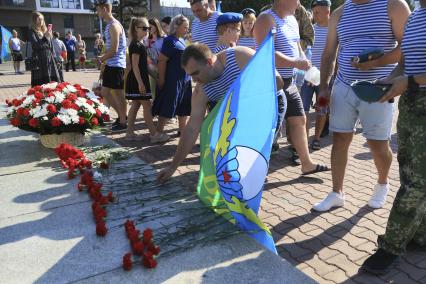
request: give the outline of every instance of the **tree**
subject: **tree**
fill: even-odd
[[[147,10],[148,4],[146,0],[121,0],[118,5],[113,8],[113,11],[117,18],[122,24],[126,30],[129,26],[131,17],[142,17],[147,15]]]
[[[222,3],[222,10],[226,12],[239,12],[248,7],[252,8],[258,12],[260,12],[261,8],[271,3],[271,1],[269,0],[223,0]],[[332,0],[332,10],[333,10],[338,7],[344,3],[344,0]],[[310,5],[312,1],[313,0],[300,0],[301,3],[305,8],[310,9]],[[407,0],[405,1],[409,1],[411,0]]]

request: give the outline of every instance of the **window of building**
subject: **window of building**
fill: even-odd
[[[48,24],[52,24],[52,14],[48,13],[43,13],[44,18],[46,25]]]
[[[94,5],[94,0],[83,0],[83,5],[84,9],[90,10],[93,9]]]
[[[40,0],[40,6],[44,8],[59,8],[59,0]]]
[[[62,8],[67,9],[81,9],[80,0],[62,0]]]
[[[64,28],[69,29],[73,29],[74,27],[74,20],[73,15],[64,15]]]
[[[7,6],[20,7],[24,7],[25,5],[25,0],[0,0],[0,6]]]

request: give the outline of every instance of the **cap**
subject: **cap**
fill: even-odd
[[[230,23],[236,23],[241,22],[243,18],[242,14],[238,13],[229,12],[225,13],[224,13],[219,16],[216,21],[217,25],[217,26]]]
[[[316,6],[325,6],[330,7],[331,5],[331,1],[329,0],[313,0],[311,3],[311,8],[315,7]]]
[[[254,10],[251,8],[246,8],[242,10],[241,13],[242,15],[253,14],[256,16],[256,14],[255,10]]]

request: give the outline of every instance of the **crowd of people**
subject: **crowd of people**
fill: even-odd
[[[238,13],[221,13],[215,10],[215,1],[189,0],[194,18],[192,22],[183,15],[162,19],[132,18],[128,33],[112,14],[112,6],[110,0],[97,0],[96,5],[97,14],[107,23],[103,42],[102,35],[97,35],[94,48],[101,71],[103,97],[119,116],[112,126],[112,131],[126,131],[126,139],[139,140],[134,128],[139,108],[143,106],[143,117],[150,134],[150,143],[162,143],[171,138],[164,131],[165,123],[177,117],[179,142],[173,161],[157,175],[160,183],[169,179],[193,148],[206,115],[225,94],[270,31],[274,29],[277,92],[279,117],[272,152],[278,152],[281,129],[284,126],[293,162],[300,162],[302,176],[331,171],[333,187],[331,192],[321,201],[313,205],[314,210],[322,212],[345,205],[344,182],[349,149],[357,123],[361,120],[362,132],[372,153],[377,171],[377,181],[367,205],[374,209],[384,207],[389,190],[388,177],[392,159],[389,143],[395,106],[393,98],[402,95],[399,101],[398,133],[400,177],[401,186],[394,202],[385,233],[377,239],[379,248],[362,266],[366,271],[383,274],[391,268],[410,242],[426,246],[426,63],[426,0],[420,0],[421,7],[412,13],[404,0],[349,0],[331,13],[331,0],[312,0],[310,7],[312,15],[296,0],[275,0],[258,14],[249,7]],[[55,60],[58,56],[64,58],[66,71],[75,69],[75,58],[79,58],[80,68],[84,68],[86,45],[79,35],[75,38],[68,32],[64,44],[54,40],[60,36],[47,29],[41,14],[34,13],[31,40],[33,51],[42,63],[41,72],[33,71],[31,85],[63,80]],[[386,84],[391,86],[379,102],[367,102],[359,98],[352,88],[353,83],[361,80]],[[320,150],[324,129],[333,131],[333,141],[330,167],[312,161],[310,150]],[[383,56],[358,63],[352,59],[371,47],[383,49]],[[320,84],[304,79],[299,86],[297,75],[314,67],[320,71]],[[315,133],[309,144],[307,132],[309,124],[307,115],[313,107],[316,112]],[[18,50],[22,43],[13,39],[13,48]],[[131,107],[127,113],[127,101],[131,101]],[[52,41],[54,48],[52,54],[49,48]]]

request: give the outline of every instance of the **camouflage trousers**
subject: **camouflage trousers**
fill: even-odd
[[[426,245],[426,90],[422,90],[417,93],[404,93],[399,101],[399,116],[397,125],[398,141],[398,157],[400,176],[400,187],[393,204],[387,225],[385,234],[378,237],[378,243],[379,247],[393,254],[400,255],[404,253],[407,244],[412,240],[422,246]]]

